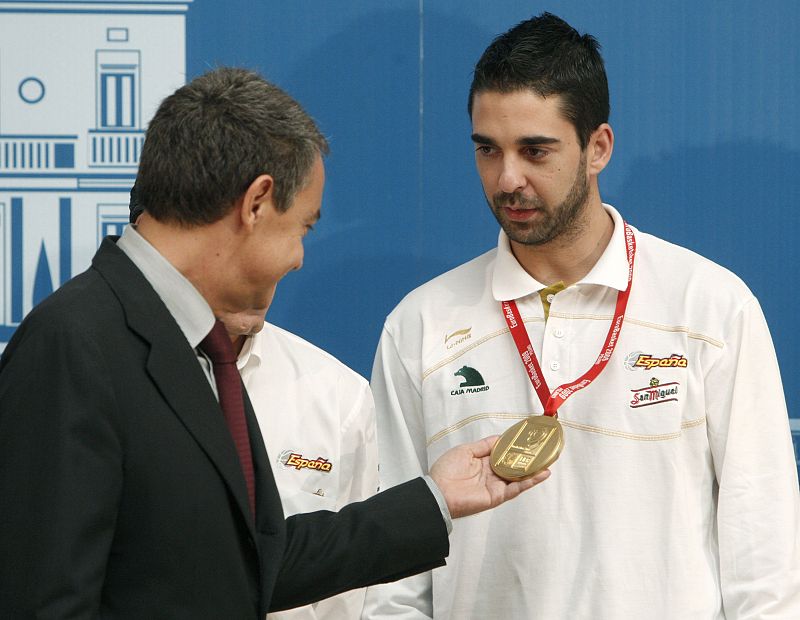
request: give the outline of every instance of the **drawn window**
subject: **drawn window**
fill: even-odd
[[[101,73],[101,128],[131,128],[135,126],[136,112],[136,92],[135,73],[131,72],[106,71]]]
[[[20,98],[27,103],[34,104],[42,100],[45,94],[45,88],[43,82],[39,79],[35,77],[27,77],[19,84],[18,91]]]
[[[139,128],[140,123],[140,60],[138,51],[97,50],[97,129],[127,130]]]

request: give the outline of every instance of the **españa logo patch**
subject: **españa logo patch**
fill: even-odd
[[[329,460],[319,456],[315,459],[311,459],[304,457],[301,453],[290,450],[284,450],[276,460],[281,464],[288,468],[293,468],[297,470],[307,469],[328,472],[332,470],[333,465]]]
[[[629,353],[624,362],[625,366],[628,370],[636,370],[640,369],[647,370],[651,370],[655,368],[688,368],[688,361],[682,354],[672,354],[668,357],[656,357],[646,353],[639,352]]]

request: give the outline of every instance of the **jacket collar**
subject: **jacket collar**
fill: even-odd
[[[128,327],[148,344],[150,349],[146,362],[146,370],[170,407],[217,469],[231,493],[252,535],[255,536],[254,524],[250,514],[246,486],[237,454],[218,403],[200,365],[195,352],[162,301],[140,271],[116,245],[116,237],[105,238],[91,265],[108,284],[120,301]],[[260,432],[252,414],[248,420],[251,436]]]

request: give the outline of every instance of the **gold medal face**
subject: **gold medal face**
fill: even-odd
[[[560,455],[564,442],[563,430],[558,420],[551,416],[538,415],[527,418],[513,425],[498,439],[490,455],[490,463],[493,471],[500,477],[508,481],[521,480],[532,476],[551,465]]]

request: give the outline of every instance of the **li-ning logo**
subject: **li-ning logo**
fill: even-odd
[[[668,357],[659,358],[640,352],[629,353],[624,362],[625,367],[629,370],[636,370],[638,369],[651,370],[655,368],[688,368],[688,361],[683,355],[677,354],[672,354]]]
[[[462,343],[471,338],[471,327],[458,330],[448,335],[445,335],[444,343],[447,349],[450,349]]]
[[[461,376],[463,380],[456,389],[451,390],[451,396],[455,396],[483,392],[489,390],[489,386],[485,384],[484,380],[480,373],[475,369],[467,366],[464,366],[454,373],[454,376]]]
[[[679,389],[679,383],[675,382],[660,384],[660,380],[653,376],[648,387],[631,390],[632,396],[629,406],[632,408],[637,408],[679,400],[678,399]]]
[[[332,464],[327,459],[320,457],[312,460],[304,457],[299,453],[289,450],[284,450],[276,460],[281,464],[288,468],[295,468],[296,470],[307,469],[316,470],[329,473],[332,469]]]

